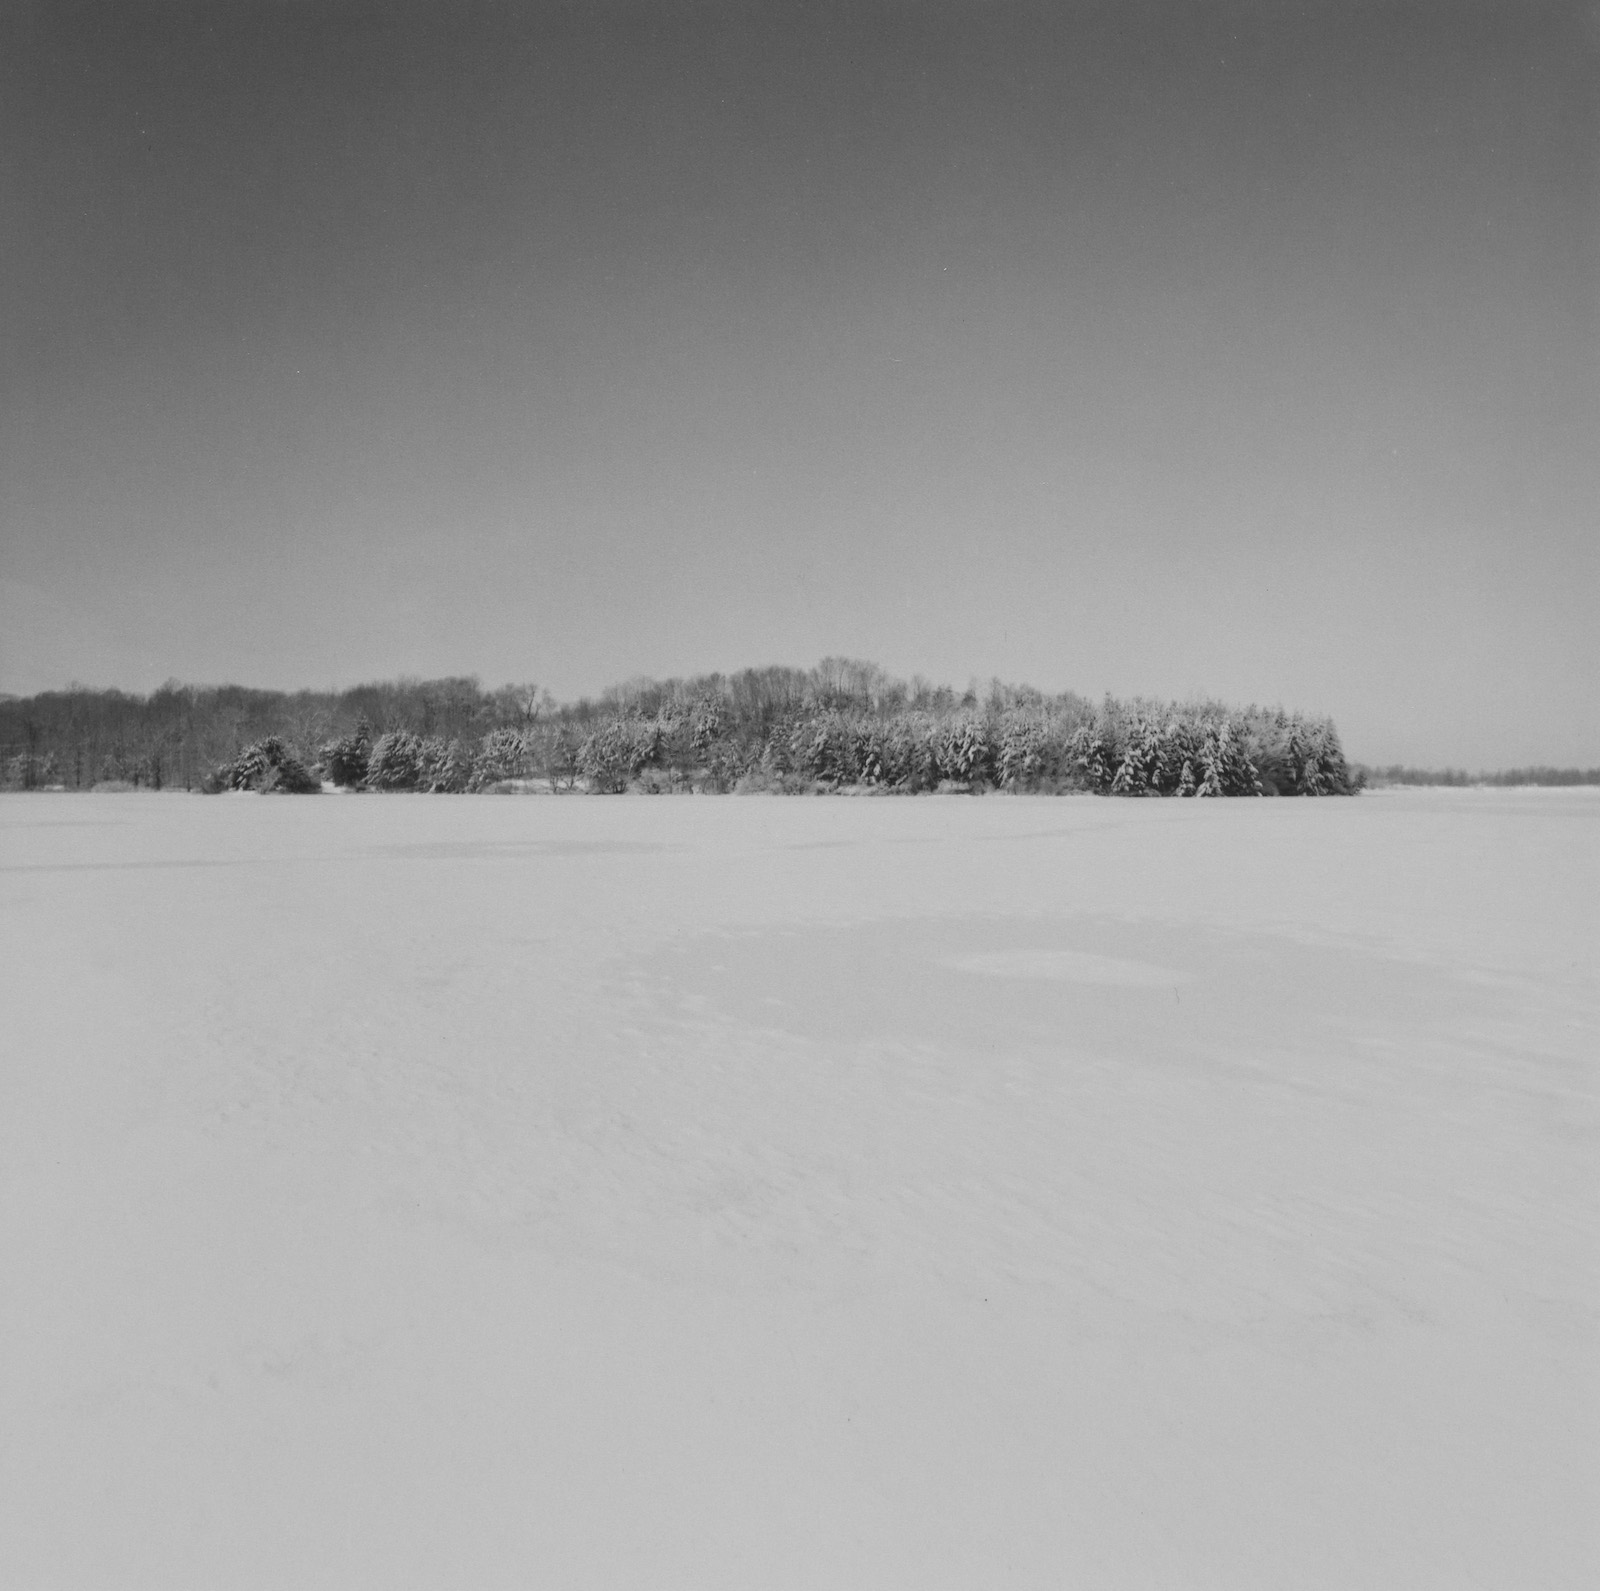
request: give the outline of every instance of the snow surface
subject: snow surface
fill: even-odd
[[[363,798],[214,800],[169,795],[15,796],[0,801],[0,1583],[7,1587],[1573,1587],[1600,1584],[1600,1278],[1597,937],[1599,802],[1592,792],[1461,791],[1290,801]]]

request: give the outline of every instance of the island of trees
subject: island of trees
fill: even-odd
[[[148,696],[83,688],[0,699],[0,775],[12,789],[131,787],[311,793],[327,788],[441,793],[541,789],[613,794],[628,791],[905,792],[990,789],[1193,797],[1351,794],[1363,781],[1348,767],[1333,722],[1276,709],[1234,709],[1213,701],[1089,700],[996,682],[961,692],[918,679],[902,682],[869,663],[830,657],[811,670],[774,667],[664,681],[638,679],[593,698],[560,705],[531,684],[485,690],[476,678],[408,679],[325,692],[166,685]]]

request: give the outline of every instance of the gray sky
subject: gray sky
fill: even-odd
[[[567,697],[643,672],[661,676],[846,653],[958,683],[991,673],[1053,689],[1279,702],[1335,715],[1353,757],[1435,763],[1600,762],[1600,509],[1600,25],[1591,6],[1466,3],[631,5],[0,4],[0,690],[184,680],[315,687],[401,673],[535,679]]]

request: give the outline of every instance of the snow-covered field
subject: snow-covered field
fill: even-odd
[[[0,1586],[35,1587],[1575,1587],[1600,1584],[1600,1000],[1596,989],[1600,803],[1593,792],[1377,792],[1352,801],[1162,802],[1030,799],[4,797],[0,813]]]

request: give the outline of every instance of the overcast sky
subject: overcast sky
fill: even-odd
[[[569,697],[615,681],[849,654],[959,684],[990,675],[1088,694],[1213,695],[1332,713],[1352,757],[1434,763],[1600,762],[1600,183],[1600,23],[1589,5],[1359,4],[638,4],[0,4],[0,690],[181,680],[319,687],[402,673],[536,680]]]

